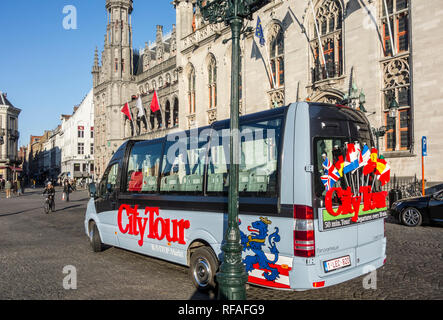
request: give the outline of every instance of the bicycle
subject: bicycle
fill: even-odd
[[[54,195],[48,195],[46,198],[44,206],[44,212],[47,214],[49,214],[49,212],[55,212],[55,208]]]

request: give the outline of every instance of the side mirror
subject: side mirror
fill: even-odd
[[[90,183],[89,186],[89,193],[91,198],[95,198],[97,194],[96,186],[95,183]]]

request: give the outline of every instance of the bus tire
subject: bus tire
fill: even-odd
[[[218,268],[218,261],[212,249],[206,246],[204,246],[197,249],[191,253],[189,274],[194,285],[199,291],[205,292],[216,288],[216,283],[215,278]]]
[[[89,232],[89,236],[91,247],[94,253],[95,252],[100,252],[104,250],[104,245],[101,241],[100,235],[97,227],[94,221],[93,220],[90,224]]]

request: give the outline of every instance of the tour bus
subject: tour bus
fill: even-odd
[[[386,258],[386,238],[384,232],[384,219],[387,215],[385,193],[378,190],[375,176],[365,176],[357,169],[335,180],[324,182],[326,170],[337,172],[330,167],[325,169],[325,161],[335,162],[346,155],[345,149],[352,143],[373,147],[373,141],[369,123],[363,112],[345,106],[317,103],[299,102],[285,106],[240,117],[239,196],[239,225],[243,250],[242,255],[249,283],[271,288],[299,291],[330,286],[361,276],[384,265]],[[148,140],[131,140],[124,143],[114,154],[99,184],[90,186],[91,199],[88,204],[84,222],[85,231],[95,252],[101,251],[107,246],[113,246],[187,266],[193,283],[200,291],[216,286],[216,274],[223,257],[221,249],[228,218],[229,154],[229,120],[221,120],[208,126],[169,134],[163,138]]]

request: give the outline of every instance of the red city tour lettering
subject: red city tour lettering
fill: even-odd
[[[145,235],[147,232],[147,238],[161,240],[165,238],[169,242],[177,242],[180,244],[186,244],[184,237],[184,230],[190,228],[190,224],[189,220],[183,220],[178,221],[177,219],[172,220],[159,217],[159,207],[145,207],[144,216],[140,216],[137,205],[133,208],[129,205],[124,204],[119,207],[117,219],[119,229],[121,233],[131,235],[140,236],[140,240],[138,242],[139,246],[143,245]],[[128,218],[128,223],[123,227],[123,212],[125,211]],[[146,227],[150,228],[148,233]]]
[[[346,189],[338,188],[333,188],[329,190],[326,194],[325,199],[325,205],[327,212],[333,216],[345,215],[349,214],[354,213],[354,215],[350,221],[357,222],[360,209],[361,196],[353,196],[350,186]],[[386,207],[386,200],[387,192],[385,191],[375,193],[371,193],[371,186],[362,186],[359,190],[360,194],[363,194],[363,211],[367,211],[375,209],[381,209]],[[332,198],[335,192],[341,203],[341,204],[335,212],[332,205]]]

